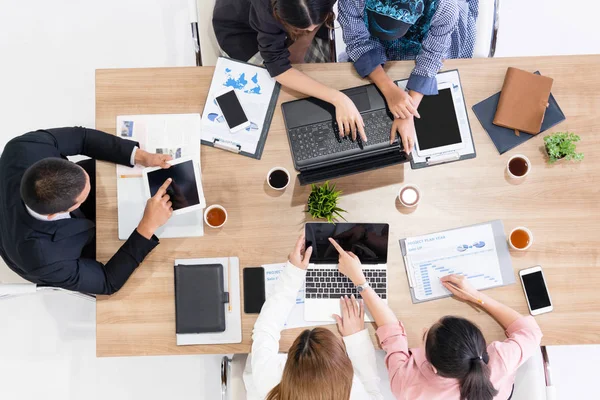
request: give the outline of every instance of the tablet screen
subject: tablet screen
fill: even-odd
[[[417,138],[420,150],[427,150],[455,144],[462,142],[461,136],[453,100],[451,88],[439,90],[439,95],[424,96],[418,108],[421,118],[414,118]]]
[[[328,264],[337,263],[340,255],[327,238],[333,237],[341,247],[347,251],[351,251],[359,257],[360,261],[364,264],[383,264],[387,263],[389,224],[381,224],[339,223],[334,224],[328,223],[307,223],[305,226],[305,233],[306,247],[313,246],[313,251],[311,257],[310,262],[316,264]]]
[[[162,184],[169,178],[173,179],[167,190],[167,194],[169,194],[173,210],[176,210],[196,205],[200,203],[196,181],[195,177],[193,161],[188,161],[173,165],[167,169],[161,169],[147,173],[150,191],[150,195],[154,196]]]

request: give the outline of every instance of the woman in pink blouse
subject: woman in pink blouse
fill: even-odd
[[[360,294],[378,326],[377,332],[382,348],[387,352],[386,363],[389,374],[392,391],[397,399],[449,400],[453,399],[472,400],[511,399],[516,370],[540,347],[542,332],[532,316],[524,316],[473,288],[464,276],[450,275],[442,278],[443,285],[458,298],[479,305],[501,324],[506,331],[507,339],[501,342],[493,342],[488,345],[478,327],[466,319],[449,316],[443,317],[424,333],[422,347],[409,349],[404,327],[392,311],[369,286]],[[339,270],[357,286],[366,284],[360,261],[354,254],[345,252],[334,240],[329,239],[339,252]],[[483,301],[482,306],[469,296],[458,291],[457,287]]]

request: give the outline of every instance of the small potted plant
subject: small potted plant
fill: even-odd
[[[307,212],[315,219],[325,219],[330,223],[334,223],[338,217],[339,217],[345,220],[340,213],[346,211],[338,207],[337,202],[342,192],[335,190],[335,184],[330,185],[328,181],[319,186],[315,184],[312,185],[312,190],[308,198],[307,207]]]
[[[561,159],[581,161],[584,157],[583,153],[577,153],[575,143],[580,140],[580,136],[567,132],[558,132],[544,137],[545,148],[549,158],[548,162],[552,164]]]

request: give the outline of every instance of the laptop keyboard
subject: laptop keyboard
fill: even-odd
[[[319,157],[354,149],[362,149],[371,145],[389,142],[390,133],[393,120],[390,117],[385,109],[379,110],[362,114],[363,120],[365,124],[365,130],[368,140],[365,146],[358,137],[356,141],[351,140],[348,136],[341,138],[339,136],[339,130],[335,121],[330,121],[288,130],[294,157],[296,161],[304,161]]]
[[[345,295],[349,296],[353,294],[358,298],[358,293],[354,284],[337,270],[333,269],[308,268],[306,276],[305,291],[305,298],[310,299],[336,299]],[[363,269],[363,273],[373,289],[382,299],[386,299],[387,295],[387,270],[383,269]]]

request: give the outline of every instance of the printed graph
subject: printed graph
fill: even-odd
[[[478,289],[484,289],[500,285],[502,283],[498,270],[498,275],[494,274],[482,273],[478,271],[473,271],[472,268],[466,268],[448,267],[443,264],[427,262],[415,265],[415,273],[417,282],[415,294],[418,299],[423,300],[444,295],[449,293],[440,282],[441,277],[451,274],[463,275],[469,280],[472,285]]]

